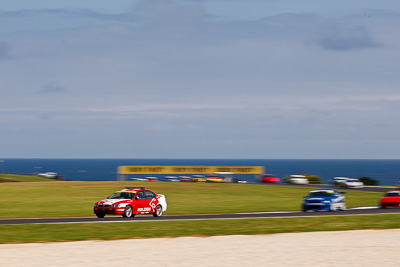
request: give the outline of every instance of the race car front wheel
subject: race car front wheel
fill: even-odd
[[[97,214],[95,215],[99,218],[104,218],[105,216],[105,214]]]
[[[128,205],[128,206],[125,207],[124,212],[122,216],[125,217],[130,218],[128,217],[132,217],[132,207]]]
[[[155,212],[153,214],[154,217],[158,217],[162,216],[163,212],[162,207],[161,205],[157,205],[155,209]]]

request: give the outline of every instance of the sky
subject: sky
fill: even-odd
[[[0,158],[203,158],[274,159],[398,159],[400,148],[400,31],[400,0],[342,0],[332,1],[310,0],[251,0],[245,1],[229,0],[126,0],[110,1],[102,0],[70,1],[52,0],[0,0]]]

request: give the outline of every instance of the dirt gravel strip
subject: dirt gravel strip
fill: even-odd
[[[131,239],[107,241],[90,241],[14,244],[0,244],[0,263],[4,266],[87,266],[250,266],[383,266],[398,266],[400,262],[400,229],[392,230],[366,230],[323,232],[297,233],[287,233],[263,235],[237,235],[225,236]]]

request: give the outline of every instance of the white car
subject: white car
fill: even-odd
[[[334,184],[332,185],[340,186],[344,184],[344,182],[348,180],[349,179],[351,178],[345,177],[334,177],[332,183]]]
[[[350,188],[363,188],[364,186],[363,182],[362,182],[358,179],[351,178],[345,177],[334,177],[333,182],[334,180],[334,185],[341,187]]]
[[[289,183],[296,184],[309,184],[309,182],[307,178],[303,175],[290,175],[288,181]]]
[[[50,178],[52,179],[57,178],[58,174],[54,172],[46,172],[44,173],[39,173],[38,176],[46,178]]]
[[[344,180],[343,184],[345,187],[352,188],[363,188],[364,186],[364,184],[358,179],[349,179],[345,181]]]

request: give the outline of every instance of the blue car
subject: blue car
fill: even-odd
[[[334,189],[318,189],[310,191],[309,195],[304,197],[302,204],[302,212],[306,212],[310,210],[314,211],[325,210],[331,211],[346,210],[345,197],[343,196],[344,192],[339,192]]]

